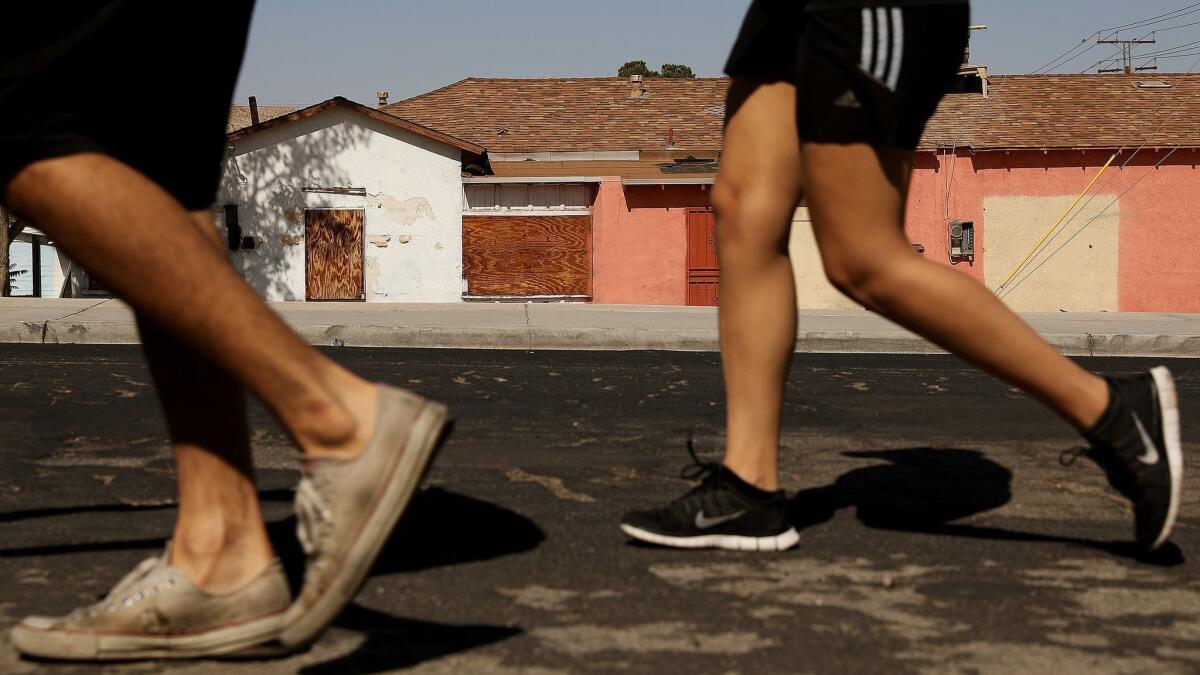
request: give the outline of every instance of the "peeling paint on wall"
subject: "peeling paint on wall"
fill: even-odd
[[[366,259],[366,278],[365,280],[367,293],[372,293],[377,297],[385,297],[389,294],[382,292],[375,290],[379,287],[380,267],[379,261],[377,257],[369,256]]]
[[[297,246],[301,244],[303,237],[300,235],[289,235],[285,234],[280,236],[281,243],[285,246]]]
[[[401,226],[410,226],[421,219],[436,220],[435,215],[429,201],[423,197],[414,197],[407,199],[399,200],[390,195],[377,195],[375,205],[384,209],[389,220]]]
[[[389,235],[373,235],[367,238],[370,243],[380,248],[387,248],[392,237]]]
[[[398,243],[403,244],[409,244],[412,240],[412,235],[399,235],[397,238]]]

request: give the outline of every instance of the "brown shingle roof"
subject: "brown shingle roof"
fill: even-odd
[[[520,161],[514,162],[492,161],[491,166],[496,176],[509,178],[594,177],[618,176],[629,179],[692,179],[715,178],[715,161],[677,162],[669,160],[628,160],[624,161]]]
[[[339,96],[271,119],[260,119],[259,124],[228,132],[226,138],[231,141],[268,129],[287,124],[335,108],[346,108],[376,120],[442,143],[455,147],[476,157],[482,156],[487,150],[483,147],[434,129],[423,126],[406,119],[374,109]]]
[[[921,142],[924,149],[954,144],[980,149],[1114,148],[1129,144],[1200,146],[1200,75],[1144,73],[1133,75],[1023,75],[991,77],[990,97],[985,101],[980,94],[952,94],[943,99]],[[1162,89],[1141,89],[1134,83],[1146,81],[1169,82],[1173,87]]]
[[[546,79],[487,79],[469,78],[435,91],[386,106],[383,110],[487,147],[492,153],[566,151],[660,150],[667,144],[667,129],[674,128],[676,146],[689,150],[720,149],[725,94],[729,83],[726,78],[646,79],[647,99],[630,98],[630,82],[621,78]],[[920,144],[924,150],[951,144],[961,135],[958,145],[981,149],[1104,148],[1150,139],[1148,144],[1200,146],[1200,94],[1200,75],[1150,74],[1132,75],[1036,75],[992,76],[989,100],[978,94],[951,94],[944,99]],[[1133,82],[1154,80],[1173,83],[1171,89],[1138,89]],[[1142,127],[1156,107],[1158,112]]]
[[[690,150],[718,149],[721,144],[725,94],[729,81],[724,78],[647,78],[644,83],[647,96],[633,99],[629,79],[610,78],[524,79],[489,79],[469,78],[428,93],[386,106],[382,110],[485,146],[491,153],[520,152],[619,150],[662,150],[668,143],[669,130],[674,129],[674,146]]]
[[[231,107],[226,129],[227,133],[250,127],[251,123],[250,110],[248,106],[234,105]],[[259,121],[262,122],[291,113],[303,107],[299,105],[259,105]]]

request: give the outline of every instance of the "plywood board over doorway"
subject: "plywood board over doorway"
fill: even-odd
[[[365,299],[364,284],[364,211],[360,209],[315,209],[305,211],[305,247],[306,299],[310,301],[360,301]]]
[[[478,297],[559,297],[586,298],[591,296],[591,216],[463,216],[463,268],[467,283],[467,295]]]
[[[688,248],[687,263],[687,306],[719,306],[719,270],[717,254],[715,214],[711,209],[696,209],[687,211]]]

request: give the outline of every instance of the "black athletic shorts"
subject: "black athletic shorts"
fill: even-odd
[[[804,0],[753,0],[725,69],[729,76],[792,82],[797,86],[797,118],[799,134],[804,141],[827,143],[864,143],[915,150],[926,124],[943,96],[952,88],[963,60],[969,27],[968,3],[897,3],[903,6],[859,6],[827,8]],[[848,2],[844,5],[870,5]]]
[[[159,0],[49,1],[5,3],[0,13],[0,131],[0,194],[16,174],[33,162],[83,152],[104,153],[133,167],[161,186],[189,210],[207,209],[214,201],[220,179],[229,107],[242,59],[253,7],[253,0],[211,0],[180,2]]]

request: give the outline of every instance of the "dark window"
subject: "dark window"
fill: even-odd
[[[227,241],[229,250],[246,250],[255,248],[255,241],[253,237],[243,236],[239,220],[239,213],[237,204],[229,204],[224,206],[225,225],[227,232]]]

